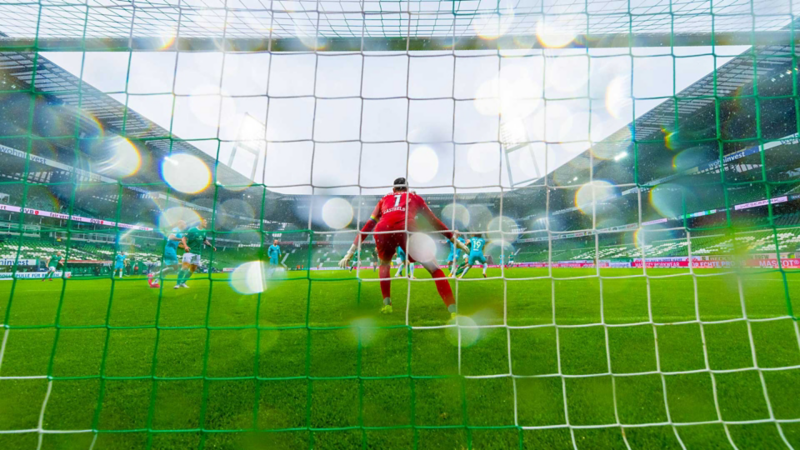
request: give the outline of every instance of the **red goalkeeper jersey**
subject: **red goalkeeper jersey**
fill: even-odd
[[[408,216],[408,231],[416,231],[416,217],[421,214],[436,229],[441,231],[450,240],[452,234],[447,227],[430,209],[424,200],[414,192],[394,192],[384,196],[377,204],[369,220],[361,230],[366,233],[372,231],[379,222],[383,228],[398,230],[405,230],[406,218]],[[367,235],[361,233],[354,242],[365,239]]]

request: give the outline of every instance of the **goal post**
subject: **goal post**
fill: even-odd
[[[0,51],[86,51],[90,52],[161,51],[201,52],[217,51],[238,52],[286,52],[309,51],[309,40],[314,42],[314,35],[307,38],[284,37],[271,39],[259,38],[223,38],[177,37],[167,39],[158,37],[104,38],[0,38]],[[558,48],[609,48],[674,47],[765,45],[796,45],[800,39],[790,30],[766,31],[755,30],[750,32],[631,33],[597,34],[574,34],[566,44]],[[318,43],[312,52],[383,51],[502,50],[524,50],[549,48],[533,35],[522,35],[512,38],[482,39],[469,36],[404,37],[400,36],[374,37],[317,37]]]

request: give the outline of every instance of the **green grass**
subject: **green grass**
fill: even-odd
[[[153,448],[338,449],[441,449],[572,448],[573,441],[580,448],[625,448],[625,440],[633,448],[681,448],[671,426],[584,428],[536,428],[566,424],[565,401],[570,425],[644,424],[711,422],[718,420],[712,386],[716,385],[718,408],[725,422],[770,419],[758,370],[708,373],[701,332],[711,370],[753,368],[750,334],[760,368],[781,368],[800,365],[797,328],[789,317],[782,273],[748,271],[739,277],[698,270],[700,277],[624,278],[642,271],[607,270],[604,279],[586,278],[593,270],[555,269],[551,280],[544,269],[512,269],[506,278],[458,282],[459,311],[482,325],[504,325],[504,313],[510,328],[461,329],[462,342],[476,341],[459,352],[455,328],[425,328],[446,325],[449,316],[430,281],[402,281],[393,281],[394,315],[377,315],[381,303],[378,282],[360,281],[343,272],[290,273],[288,279],[272,280],[262,295],[243,295],[233,291],[224,277],[190,279],[190,289],[173,290],[171,281],[161,293],[137,279],[0,282],[0,322],[10,327],[0,374],[0,430],[36,429],[49,380],[7,378],[49,375],[53,381],[42,424],[45,430],[99,430],[93,449]],[[800,419],[800,368],[762,372],[776,419]],[[729,424],[726,431],[739,448],[785,447],[774,423]],[[713,423],[675,427],[681,440],[689,448],[731,447],[724,427]],[[94,433],[44,434],[41,448],[86,449],[93,443]],[[0,434],[0,449],[37,448],[39,435],[30,433]],[[800,447],[800,424],[785,423],[782,430],[790,444]],[[742,301],[749,319],[783,318],[770,321],[733,321],[709,324],[682,323],[699,318],[705,322],[742,318]],[[800,290],[800,274],[788,273],[786,287],[796,298]],[[649,276],[682,274],[677,270],[648,270]],[[509,366],[518,377],[468,378],[509,373]]]

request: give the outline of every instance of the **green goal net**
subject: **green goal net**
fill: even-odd
[[[800,280],[800,126],[794,2],[786,1],[363,1],[188,1],[0,2],[0,449],[199,448],[289,449],[775,448],[800,446],[800,333],[793,304]],[[385,255],[371,230],[343,269],[339,263],[397,177],[404,177],[437,217],[471,243],[464,255],[425,222],[408,229],[407,256]],[[456,304],[448,311],[439,272],[447,277]],[[388,273],[392,308],[384,308]]]

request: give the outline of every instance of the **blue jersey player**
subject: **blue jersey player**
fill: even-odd
[[[396,253],[397,257],[396,261],[398,265],[398,269],[394,277],[398,277],[402,276],[404,268],[408,267],[407,273],[409,274],[411,278],[414,278],[414,264],[408,261],[407,260],[405,252],[399,245],[396,249]]]
[[[271,266],[276,266],[280,264],[279,259],[281,255],[281,250],[278,244],[278,240],[276,238],[268,249],[269,262]]]
[[[124,269],[127,264],[127,255],[123,252],[119,252],[115,257],[114,269],[111,277],[116,277],[117,272],[119,272],[119,278],[122,278],[124,273]]]
[[[178,248],[184,244],[184,232],[186,228],[186,224],[183,220],[179,220],[171,231],[167,238],[164,249],[162,268],[158,275],[162,279],[165,272],[176,271],[179,269],[180,265],[177,253]]]
[[[477,263],[483,264],[483,278],[487,277],[488,262],[484,254],[486,243],[485,237],[478,235],[470,238],[468,244],[470,252],[466,263],[459,267],[456,274],[460,274],[459,278],[463,278],[467,273],[471,267]]]
[[[279,244],[279,240],[275,239],[272,245],[268,247],[269,266],[269,274],[271,275],[276,269],[280,264],[280,257],[282,253]]]
[[[450,275],[453,276],[455,271],[458,266],[458,261],[461,256],[462,252],[456,245],[452,240],[450,243],[450,252],[447,258],[447,264]],[[457,239],[459,241],[466,244],[464,237],[459,235],[458,231],[454,231],[453,234]]]

